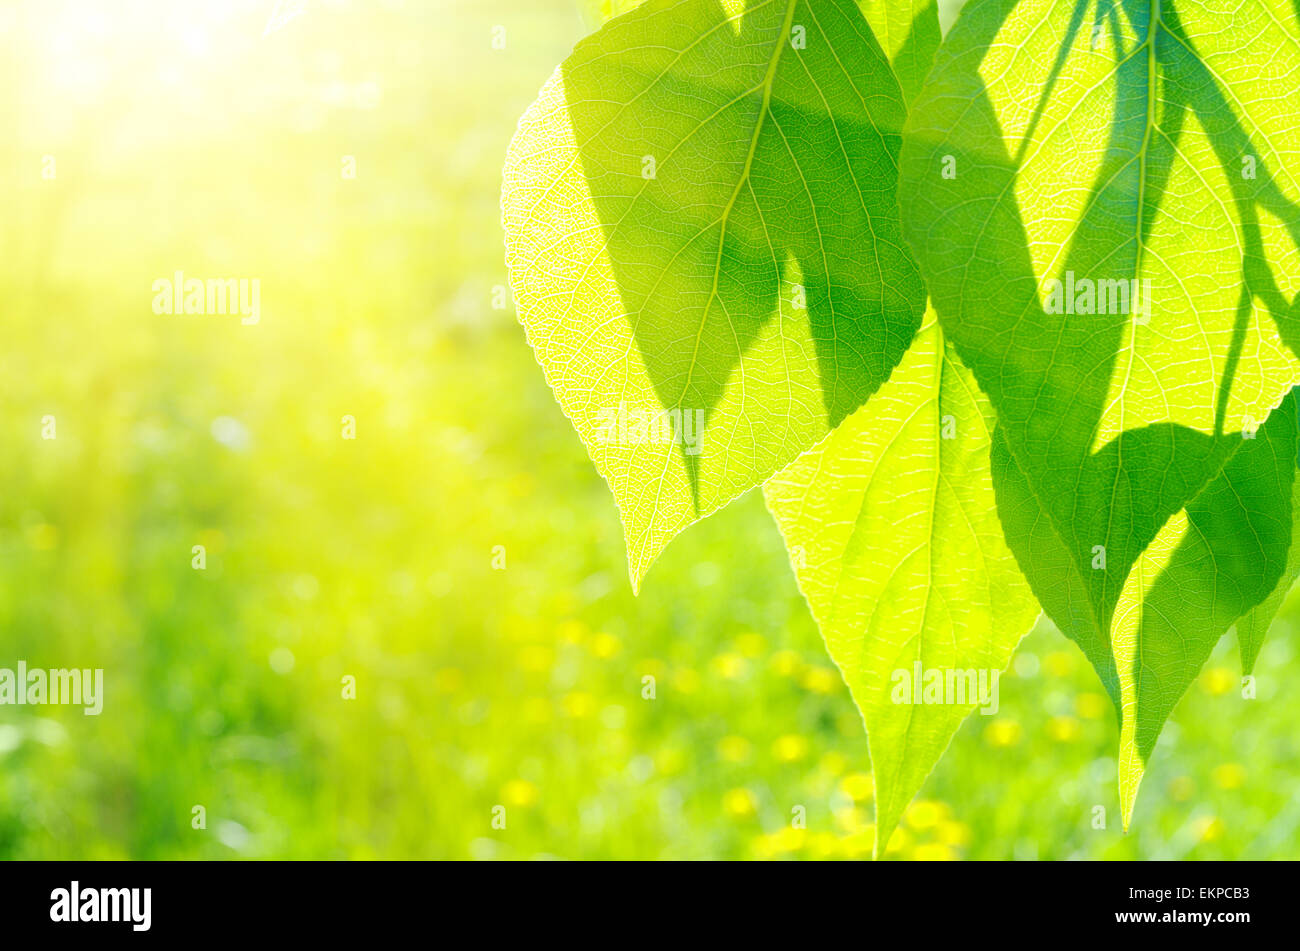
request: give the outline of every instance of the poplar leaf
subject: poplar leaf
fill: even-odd
[[[992,411],[968,370],[961,365],[931,316],[887,384],[819,446],[799,458],[765,485],[765,497],[790,551],[800,588],[865,721],[876,791],[876,852],[882,853],[900,816],[975,705],[979,682],[983,677],[990,712],[996,712],[996,679],[1040,611],[1003,539],[995,508],[989,458]],[[916,672],[924,684],[933,671],[944,681],[941,703],[922,702],[911,689]]]
[[[1300,520],[1300,478],[1296,478],[1292,488],[1291,505],[1292,518],[1291,541],[1286,563],[1280,579],[1273,590],[1263,602],[1246,613],[1237,621],[1236,628],[1243,675],[1251,674],[1268,630],[1300,574],[1300,528],[1297,524]]]
[[[1300,155],[1300,105],[1293,94],[1300,64],[1296,7],[1287,0],[1167,0],[1091,4],[1062,0],[977,0],[962,11],[908,117],[900,189],[904,226],[947,334],[992,401],[1000,426],[995,473],[1009,541],[1047,613],[1082,647],[1121,709],[1121,799],[1127,824],[1140,775],[1161,724],[1218,637],[1242,614],[1266,598],[1281,573],[1289,541],[1294,453],[1293,409],[1270,416],[1300,377],[1300,191],[1293,173]],[[1205,508],[1211,500],[1234,514],[1228,519]]]
[[[919,326],[926,296],[898,224],[896,187],[904,98],[884,53],[853,0],[648,0],[578,45],[524,116],[508,154],[502,200],[509,272],[519,316],[546,378],[615,496],[623,525],[634,588],[673,535],[762,482],[850,415],[888,378]]]

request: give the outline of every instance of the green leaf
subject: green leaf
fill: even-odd
[[[1263,602],[1243,615],[1237,622],[1236,627],[1243,675],[1251,674],[1270,625],[1276,617],[1286,597],[1300,575],[1300,478],[1296,478],[1292,488],[1292,518],[1291,543],[1283,573],[1273,590]]]
[[[1082,647],[1122,709],[1122,800],[1127,821],[1138,774],[1164,718],[1204,655],[1235,617],[1265,598],[1281,571],[1290,529],[1290,473],[1280,476],[1265,451],[1294,469],[1294,421],[1274,423],[1270,438],[1244,440],[1300,379],[1295,350],[1300,337],[1300,190],[1291,171],[1300,155],[1300,119],[1293,85],[1300,66],[1296,8],[1281,0],[1205,4],[1181,0],[1092,4],[1061,0],[985,0],[968,4],[942,46],[906,127],[900,189],[905,228],[948,336],[992,400],[1000,427],[995,471],[1010,543],[1049,616]],[[1216,518],[1196,506],[1241,494],[1232,519]],[[1165,596],[1177,610],[1166,628]],[[1232,560],[1250,550],[1251,566]],[[1132,280],[1143,293],[1136,308]]]
[[[992,412],[970,373],[959,362],[931,316],[887,384],[817,448],[805,454],[766,484],[765,497],[790,551],[801,590],[865,720],[876,787],[877,854],[881,854],[905,807],[921,786],[975,703],[907,703],[899,688],[912,683],[915,664],[946,677],[968,670],[983,673],[985,685],[996,691],[996,679],[1039,610],[1004,541],[995,506],[989,459]]]
[[[1296,402],[1292,395],[1252,439],[1243,439],[1223,470],[1190,504],[1167,522],[1131,569],[1112,615],[1103,624],[1087,596],[1088,570],[1071,559],[1050,519],[1000,435],[994,439],[993,466],[1000,514],[1008,541],[1016,555],[1045,611],[1083,649],[1116,705],[1120,723],[1120,796],[1124,828],[1129,825],[1141,777],[1163,724],[1222,636],[1239,616],[1266,596],[1282,570],[1290,538],[1291,506],[1297,441]]]
[[[623,524],[634,588],[674,534],[761,483],[849,416],[886,380],[919,327],[925,291],[901,236],[896,203],[897,163],[905,101],[884,54],[852,0],[650,0],[583,41],[547,83],[522,121],[507,158],[502,202],[509,270],[520,318],[548,381],[616,498]]]
[[[941,39],[937,0],[859,0],[862,11],[889,60],[907,103],[913,102],[928,72]]]

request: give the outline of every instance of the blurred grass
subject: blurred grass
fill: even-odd
[[[97,719],[72,708],[0,707],[0,858],[536,858],[866,857],[871,849],[869,765],[861,723],[796,591],[776,533],[756,493],[677,540],[633,599],[613,503],[546,387],[509,309],[493,309],[493,289],[505,283],[497,207],[500,165],[517,116],[590,21],[571,0],[321,3],[264,38],[273,2],[96,4],[32,1],[1,4],[0,289],[6,338],[0,423],[0,665],[104,667],[107,699]],[[1300,681],[1291,610],[1272,632],[1258,666],[1259,699],[1241,700],[1235,646],[1227,637],[1164,731],[1128,836],[1118,830],[1114,715],[1077,649],[1046,627],[1028,637],[1003,685],[1000,714],[969,719],[908,816],[891,858],[1293,857],[1300,842],[1298,707],[1284,685]],[[191,276],[259,278],[263,321],[153,315],[151,282],[180,268]],[[342,416],[357,418],[357,440],[340,438]],[[207,570],[190,568],[195,544],[207,547]],[[57,417],[58,439],[40,438],[45,415]],[[192,806],[206,807],[207,829],[191,829]],[[342,156],[356,156],[357,179],[340,176]],[[43,156],[56,158],[57,178],[41,179]],[[356,677],[356,700],[342,698],[343,677]],[[492,569],[494,546],[505,546],[506,570]],[[492,828],[494,806],[506,806],[506,829]],[[496,25],[506,26],[506,49],[490,45]],[[805,808],[807,829],[791,828],[794,807]],[[1106,829],[1093,829],[1094,806],[1106,809]]]

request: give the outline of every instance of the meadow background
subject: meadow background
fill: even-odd
[[[0,0],[0,666],[104,667],[107,699],[99,718],[68,707],[0,707],[0,858],[866,858],[872,849],[870,766],[862,724],[796,589],[778,536],[756,492],[676,540],[633,598],[614,503],[547,389],[509,306],[494,308],[494,289],[506,284],[498,210],[500,167],[516,121],[549,73],[601,13],[576,0],[309,1],[303,14],[267,34],[275,0]],[[1128,836],[1118,829],[1114,713],[1079,651],[1044,622],[1025,640],[1002,684],[999,714],[970,717],[905,819],[888,858],[1261,858],[1300,854],[1300,673],[1293,602],[1271,632],[1258,665],[1258,699],[1241,699],[1235,641],[1226,637],[1163,731]],[[262,322],[153,314],[151,282],[181,269],[191,276],[259,278]],[[342,416],[356,417],[357,439],[341,439]],[[644,675],[657,677],[657,699],[641,699]],[[807,829],[790,827],[793,806],[806,807]],[[190,567],[197,544],[207,547],[207,570]],[[493,806],[506,806],[506,829],[491,828]],[[44,416],[57,418],[57,439],[42,439]],[[506,570],[492,569],[493,546],[505,546]],[[206,829],[191,828],[193,806],[206,808]],[[343,677],[356,677],[356,700],[342,698]],[[355,156],[356,179],[342,177],[343,156]],[[1096,805],[1106,807],[1107,829],[1092,828]]]

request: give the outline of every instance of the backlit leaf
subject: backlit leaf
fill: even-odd
[[[989,457],[992,416],[988,402],[944,340],[932,315],[887,384],[816,449],[806,453],[766,484],[765,497],[792,555],[800,587],[865,720],[876,786],[877,854],[882,851],[899,818],[976,702],[965,687],[982,679],[993,701],[982,709],[996,713],[996,679],[1040,611],[1003,539],[996,512]],[[960,697],[945,692],[940,703],[918,703],[909,685],[933,671],[954,687],[964,682]]]
[[[1235,618],[1268,596],[1281,571],[1290,534],[1294,411],[1275,414],[1257,440],[1246,439],[1300,378],[1295,349],[1300,336],[1300,191],[1293,173],[1300,159],[1300,29],[1290,0],[1119,2],[976,0],[963,10],[908,118],[900,191],[905,227],[948,335],[993,402],[999,423],[999,492],[1008,499],[1008,538],[1046,611],[1083,649],[1122,708],[1121,791],[1127,820],[1138,776],[1163,721],[1213,644]]]
[[[897,161],[904,110],[902,91],[857,4],[848,0],[649,0],[584,41],[551,78],[522,121],[507,158],[503,202],[509,270],[520,318],[548,381],[616,498],[623,523],[634,587],[673,535],[752,488],[825,436],[883,384],[912,339],[924,307],[924,292],[897,221]]]

